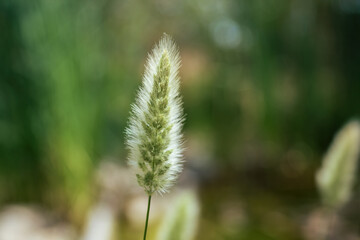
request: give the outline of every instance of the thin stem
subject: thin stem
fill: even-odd
[[[147,212],[145,226],[144,232],[144,236],[143,240],[146,240],[147,231],[148,223],[150,209],[151,201],[151,195],[149,195],[148,200]]]

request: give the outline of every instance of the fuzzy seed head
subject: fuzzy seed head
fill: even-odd
[[[130,152],[129,157],[129,164],[135,170],[138,183],[142,187],[149,196],[155,192],[162,193],[167,192],[177,178],[182,169],[182,136],[181,132],[183,119],[182,102],[179,93],[179,82],[178,71],[180,64],[180,60],[177,48],[172,40],[168,35],[165,34],[149,55],[147,61],[142,85],[138,92],[136,100],[132,107],[129,125],[126,131],[126,142]]]

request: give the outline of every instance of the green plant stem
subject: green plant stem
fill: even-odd
[[[150,209],[151,201],[151,195],[149,195],[148,200],[147,212],[145,226],[144,232],[144,236],[143,240],[146,240],[147,231],[148,223]]]

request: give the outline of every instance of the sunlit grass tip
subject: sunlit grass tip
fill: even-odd
[[[168,35],[164,34],[160,41],[154,48],[148,57],[142,84],[137,94],[136,101],[132,106],[131,115],[126,133],[126,142],[130,152],[128,161],[131,167],[135,170],[138,183],[146,192],[150,197],[155,191],[161,194],[167,192],[174,183],[182,169],[182,155],[183,151],[182,142],[182,136],[181,132],[183,120],[182,100],[179,94],[179,79],[178,72],[180,65],[180,59],[178,49],[173,41]]]

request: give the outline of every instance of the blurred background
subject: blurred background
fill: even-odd
[[[172,193],[154,198],[148,238],[153,239],[167,206],[181,189],[191,190],[196,196],[199,213],[195,239],[286,240],[323,240],[331,229],[334,239],[360,239],[360,185],[356,185],[352,199],[341,211],[339,219],[331,228],[315,184],[315,174],[336,131],[349,120],[360,116],[360,0],[186,0],[182,1],[150,0],[0,0],[0,240],[31,239],[140,239],[142,235],[147,199],[126,167],[127,150],[124,145],[124,133],[131,105],[141,81],[147,54],[165,31],[174,38],[181,50],[182,64],[180,73],[186,120],[184,131],[186,144],[185,169]]]

